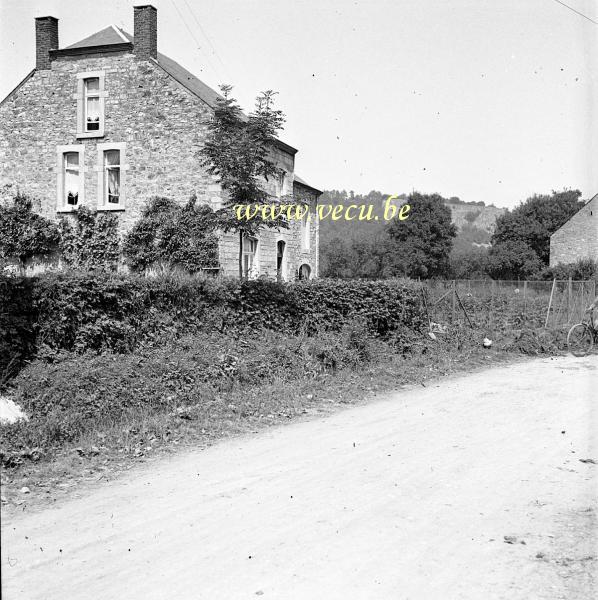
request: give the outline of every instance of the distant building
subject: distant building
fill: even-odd
[[[81,206],[118,215],[120,233],[128,231],[139,218],[146,203],[152,196],[165,196],[184,204],[194,194],[200,202],[219,208],[225,196],[218,182],[201,167],[198,152],[205,138],[205,120],[212,115],[219,95],[180,65],[157,50],[157,11],[152,5],[134,7],[134,35],[113,25],[65,48],[59,48],[57,19],[53,17],[36,18],[36,66],[0,104],[0,188],[18,189],[36,201],[36,211],[49,218],[66,217]],[[279,198],[292,196],[310,205],[311,216],[279,230],[269,229],[242,241],[243,267],[247,277],[270,276],[286,280],[318,276],[318,221],[315,209],[321,192],[298,177],[294,171],[296,149],[276,139],[271,152],[278,168],[278,176],[263,185],[266,192]],[[221,235],[219,250],[220,273],[233,276],[238,275],[239,236],[232,233]]]
[[[573,263],[580,259],[592,259],[598,262],[598,193],[590,200],[550,237],[550,266]]]

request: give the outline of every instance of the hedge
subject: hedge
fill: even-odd
[[[279,283],[267,280],[247,281],[173,277],[153,278],[119,275],[62,274],[28,278],[0,277],[0,385],[3,373],[37,353],[103,351],[129,352],[140,344],[154,345],[189,331],[221,331],[240,334],[248,330],[270,329],[281,332],[312,334],[316,330],[339,329],[349,320],[362,320],[374,335],[384,336],[404,326],[418,331],[425,323],[421,289],[416,283],[404,280],[367,281],[353,280],[344,281],[325,279],[291,283]]]

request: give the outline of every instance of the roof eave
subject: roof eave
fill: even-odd
[[[323,194],[323,191],[310,185],[306,183],[295,180],[293,183],[295,185],[299,185],[317,193],[319,195],[318,196]]]
[[[50,57],[52,59],[68,56],[75,56],[104,53],[127,52],[133,52],[133,44],[130,42],[123,42],[121,43],[109,44],[93,46],[88,46],[72,48],[57,49],[49,51]]]
[[[289,153],[290,154],[295,155],[298,151],[297,149],[284,142],[280,140],[276,139],[274,143],[278,148]]]
[[[36,71],[36,68],[33,68],[23,79],[23,80],[14,87],[0,102],[0,106],[2,105],[14,94],[31,78]]]

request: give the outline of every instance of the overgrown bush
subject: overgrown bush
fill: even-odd
[[[205,205],[196,206],[196,198],[192,197],[184,207],[167,198],[156,197],[151,200],[144,210],[140,219],[126,236],[123,249],[128,265],[135,271],[142,272],[150,268],[161,270],[180,267],[191,273],[207,268],[216,268],[218,264],[218,240],[215,231],[218,226],[218,220],[212,209]]]
[[[60,246],[61,255],[65,265],[72,269],[84,271],[115,271],[119,260],[120,246],[118,231],[118,218],[115,214],[93,212],[82,205],[69,216],[61,218],[60,231],[61,235]]]
[[[570,278],[575,281],[583,281],[594,280],[598,281],[598,262],[588,258],[586,259],[580,259],[576,262],[565,264],[560,264],[556,266],[545,269],[541,274],[541,278],[547,280],[557,279],[560,280],[565,280]]]
[[[383,337],[398,329],[406,327],[416,331],[426,324],[420,289],[416,283],[398,280],[376,281],[351,281],[317,280],[284,284],[266,280],[246,281],[183,277],[144,278],[120,275],[60,273],[24,280],[12,278],[0,279],[0,306],[7,306],[2,317],[6,329],[0,330],[0,345],[8,350],[0,359],[0,368],[18,356],[22,358],[31,356],[35,351],[50,359],[62,350],[80,352],[109,350],[124,353],[142,345],[161,344],[188,331],[214,331],[234,333],[268,330],[292,334],[304,331],[307,335],[326,330],[341,331],[348,321],[359,320],[371,335]]]
[[[27,260],[37,256],[42,257],[51,254],[57,250],[60,238],[59,230],[55,223],[33,212],[31,200],[18,192],[14,197],[12,205],[4,206],[0,204],[0,268],[5,261],[16,259],[23,270]]]

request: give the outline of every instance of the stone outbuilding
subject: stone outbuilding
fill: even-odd
[[[591,259],[598,262],[598,193],[563,225],[550,236],[550,266],[573,263],[581,259]]]
[[[207,119],[213,114],[218,94],[175,61],[157,51],[157,11],[152,5],[134,7],[134,35],[112,25],[66,48],[59,48],[58,20],[52,16],[36,18],[36,66],[0,104],[0,190],[18,190],[32,198],[39,213],[54,220],[82,207],[118,214],[120,233],[128,231],[139,218],[143,208],[152,196],[163,196],[184,204],[194,194],[200,202],[221,208],[224,197],[218,182],[201,167],[198,152],[205,137]],[[288,229],[266,230],[255,238],[246,238],[243,243],[243,263],[246,275],[252,277],[264,275],[286,279],[317,276],[319,227],[316,206],[321,192],[298,177],[294,169],[297,149],[277,139],[273,152],[280,174],[276,181],[265,182],[265,192],[278,197],[294,197],[310,203],[310,215],[304,221],[291,223]],[[225,275],[238,275],[239,235],[233,233],[221,235],[219,248],[220,272]]]

